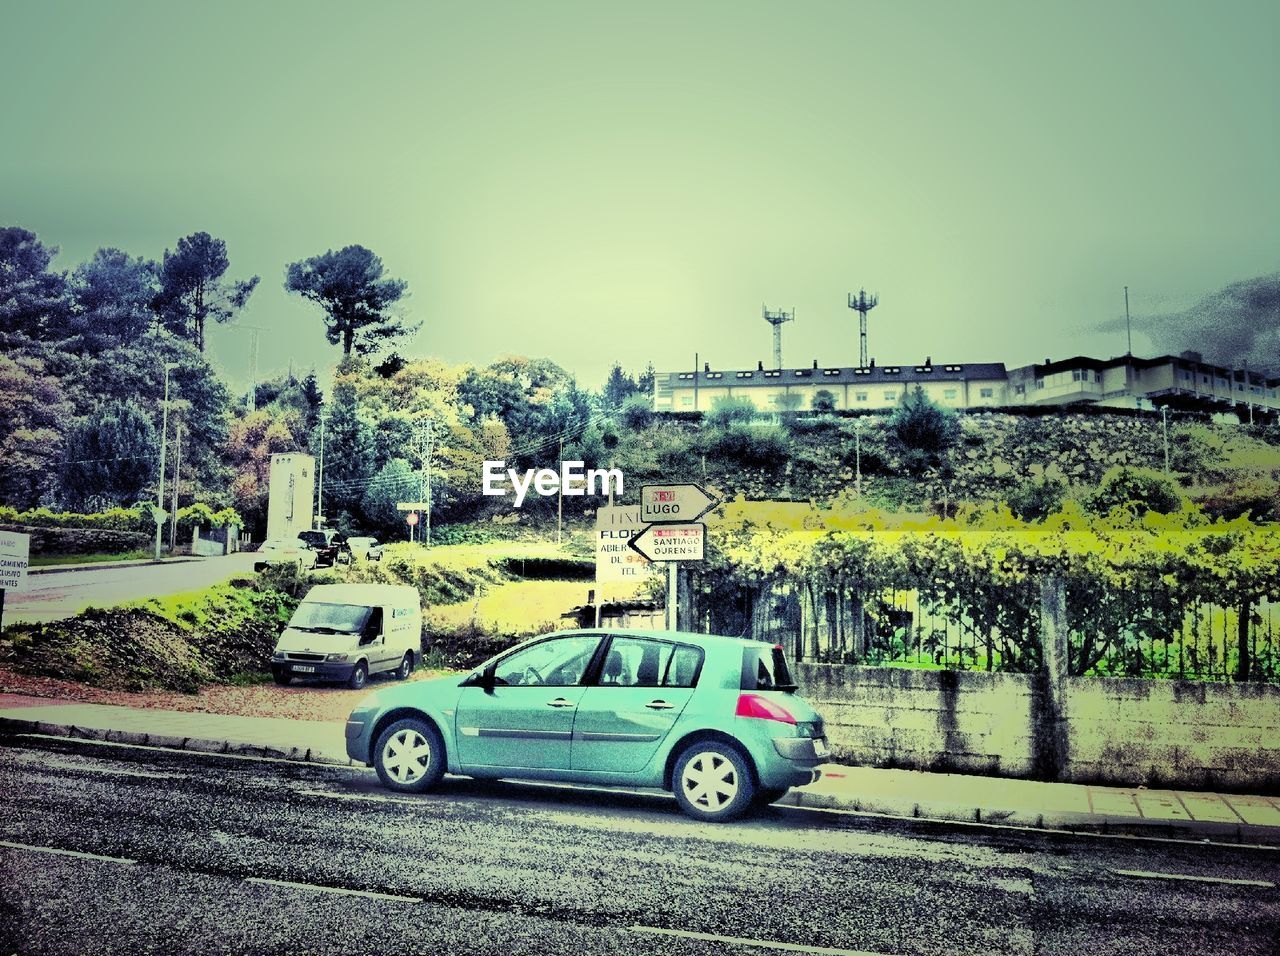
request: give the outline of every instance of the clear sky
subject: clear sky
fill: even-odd
[[[8,83],[0,125],[0,224],[24,225],[61,250],[64,269],[108,245],[156,258],[180,236],[203,229],[228,241],[233,276],[263,276],[243,320],[265,326],[260,364],[264,372],[334,364],[314,308],[282,291],[285,263],[355,242],[371,247],[411,289],[406,309],[424,328],[401,352],[483,364],[504,353],[547,355],[596,386],[616,358],[632,369],[691,367],[695,350],[716,368],[752,367],[772,351],[760,304],[798,310],[783,334],[786,365],[856,363],[856,319],[844,299],[862,285],[882,298],[871,318],[871,353],[883,363],[997,360],[1014,365],[1077,353],[1123,354],[1123,333],[1098,328],[1122,315],[1126,283],[1135,317],[1174,312],[1229,284],[1280,269],[1280,6],[1272,2],[1029,3],[729,2],[350,3],[0,2],[0,56]],[[247,335],[216,329],[211,348],[233,379],[246,375]]]

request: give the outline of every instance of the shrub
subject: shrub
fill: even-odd
[[[631,431],[641,431],[650,427],[654,418],[649,397],[642,395],[633,395],[625,400],[621,406],[620,417],[624,426]]]
[[[749,399],[741,398],[723,398],[715,401],[710,411],[706,413],[704,420],[707,426],[713,429],[726,429],[735,424],[748,424],[756,419],[759,415],[757,408]]]
[[[1066,494],[1067,488],[1066,482],[1059,478],[1050,476],[1035,479],[1021,484],[1008,495],[1008,505],[1011,512],[1024,521],[1039,521],[1060,510]]]
[[[1181,509],[1184,497],[1178,485],[1170,476],[1156,470],[1124,466],[1109,469],[1103,477],[1098,487],[1086,500],[1087,508],[1096,514],[1105,515],[1117,507],[1132,511],[1136,517],[1152,511],[1162,514],[1170,514]]]
[[[959,439],[960,427],[956,416],[931,402],[921,386],[917,385],[913,392],[908,393],[889,421],[889,432],[893,442],[897,445],[909,469],[917,472],[939,460]]]

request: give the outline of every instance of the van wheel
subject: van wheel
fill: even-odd
[[[756,788],[748,759],[738,747],[716,740],[696,742],[686,749],[677,760],[673,776],[673,787],[680,809],[693,818],[710,822],[734,820],[750,809],[754,801]]]
[[[347,682],[347,686],[351,689],[358,690],[362,689],[366,684],[368,677],[368,667],[362,660],[354,668]]]
[[[394,675],[396,679],[403,680],[407,679],[411,674],[414,668],[414,656],[411,650],[406,652],[402,660]]]
[[[392,791],[418,793],[429,789],[437,784],[443,775],[445,767],[444,746],[439,734],[429,722],[416,718],[405,718],[393,723],[380,734],[374,748],[374,767],[383,785]]]
[[[272,672],[273,680],[277,685],[286,686],[290,684],[292,680],[292,674],[282,670],[273,668]]]

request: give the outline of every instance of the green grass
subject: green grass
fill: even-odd
[[[153,553],[149,551],[138,550],[121,553],[100,553],[69,555],[43,555],[33,556],[29,562],[29,567],[41,567],[100,563],[122,561],[144,560],[152,557]]]

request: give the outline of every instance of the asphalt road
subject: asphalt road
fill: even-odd
[[[448,778],[434,795],[406,799],[385,794],[369,771],[20,737],[0,745],[0,953],[269,953],[645,954],[862,953],[885,954],[1275,954],[1280,927],[1280,851],[1143,840],[1053,836],[1029,831],[882,821],[863,816],[776,808],[737,824],[709,826],[679,817],[670,797]]]
[[[124,602],[206,588],[236,575],[252,572],[254,553],[238,553],[231,555],[192,561],[59,571],[28,575],[26,591],[7,594],[4,612],[4,623],[47,622],[71,617],[90,606],[111,607]]]

